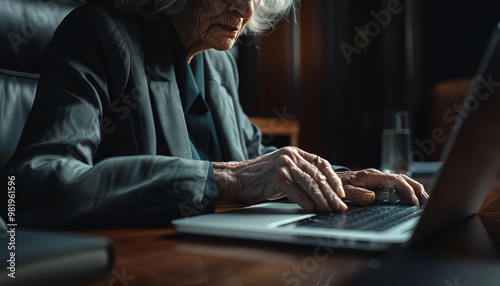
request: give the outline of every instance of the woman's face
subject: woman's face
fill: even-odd
[[[200,45],[218,50],[227,50],[231,48],[239,36],[245,24],[249,21],[253,14],[256,0],[187,0],[193,2],[187,6],[193,5],[190,10],[192,14],[191,19],[192,34],[191,45]],[[190,47],[185,48],[190,49]]]

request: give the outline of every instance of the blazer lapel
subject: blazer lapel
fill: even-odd
[[[178,87],[176,82],[171,50],[168,44],[167,21],[163,18],[156,21],[148,22],[150,24],[145,26],[145,41],[147,46],[146,50],[150,51],[145,60],[147,74],[150,79],[149,84],[149,88],[155,114],[155,118],[157,131],[157,148],[167,148],[172,156],[191,159],[192,157],[189,138],[184,116]],[[150,32],[157,29],[158,34]],[[154,38],[148,37],[148,35],[154,35]],[[159,39],[157,35],[161,35]]]
[[[205,76],[206,100],[212,112],[213,119],[215,124],[224,159],[227,161],[241,161],[249,159],[242,152],[246,147],[240,135],[234,103],[230,95],[224,86],[221,86],[220,82],[221,82],[219,73],[213,66],[211,60],[205,52]]]
[[[157,139],[159,147],[166,145],[172,156],[184,158],[192,158],[189,139],[182,107],[177,88],[177,85],[169,82],[163,82],[151,81],[149,85],[154,107],[156,114],[155,118],[157,122],[157,128],[160,128],[161,132],[157,132]],[[166,144],[162,144],[163,139]]]

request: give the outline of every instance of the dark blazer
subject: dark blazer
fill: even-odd
[[[207,183],[214,184],[209,161],[192,160],[189,140],[172,61],[166,16],[144,19],[116,11],[107,13],[87,4],[74,10],[60,25],[46,50],[36,97],[16,152],[4,169],[3,176],[15,175],[17,187],[17,221],[25,226],[59,226],[81,224],[128,225],[138,223],[158,224],[167,223],[170,218],[214,211],[215,196],[206,194]],[[204,51],[206,99],[211,110],[225,161],[240,161],[250,159],[276,149],[261,145],[261,133],[243,112],[238,99],[238,74],[235,62],[229,52]]]

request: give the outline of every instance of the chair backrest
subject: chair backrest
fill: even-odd
[[[39,75],[42,52],[52,37],[55,30],[60,23],[71,10],[83,3],[73,0],[0,0],[0,7],[0,170],[13,153],[17,145],[33,102]]]

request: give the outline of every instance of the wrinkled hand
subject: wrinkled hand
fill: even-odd
[[[271,200],[286,196],[292,201],[298,204],[306,210],[320,212],[343,212],[348,209],[342,199],[346,198],[356,204],[363,205],[372,203],[375,197],[374,193],[365,188],[387,187],[396,189],[398,196],[408,202],[418,204],[418,199],[413,201],[413,195],[422,198],[427,196],[422,186],[408,177],[400,175],[388,175],[372,169],[335,173],[328,161],[312,154],[295,147],[286,147],[248,161],[240,162],[213,163],[215,179],[219,193],[218,199],[219,203],[237,200],[241,200],[246,203],[254,203],[266,199]]]
[[[213,163],[215,179],[219,192],[219,202],[227,201],[240,198],[244,203],[253,203],[266,199],[275,199],[286,196],[291,200],[307,210],[323,212],[343,212],[348,208],[341,199],[346,196],[340,179],[326,160],[295,147],[286,147],[268,154],[243,162]]]
[[[373,203],[376,194],[368,189],[374,189],[382,187],[395,189],[395,192],[400,199],[414,205],[419,205],[419,200],[425,198],[429,197],[422,184],[419,183],[405,175],[386,174],[374,169],[364,169],[366,170],[356,171],[338,172],[337,175],[341,178],[346,195],[345,198],[358,205],[367,205]]]

